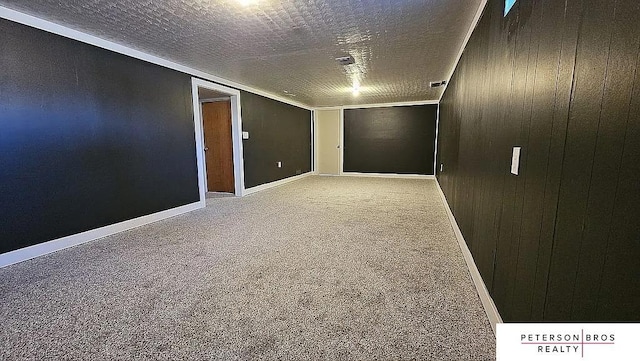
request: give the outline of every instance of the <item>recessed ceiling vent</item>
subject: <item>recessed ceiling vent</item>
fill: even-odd
[[[355,61],[353,57],[351,56],[345,56],[341,57],[338,57],[335,59],[340,65],[345,66],[351,65],[355,63]]]
[[[447,84],[447,81],[445,80],[438,82],[430,82],[430,87],[433,88],[439,87],[443,86]]]

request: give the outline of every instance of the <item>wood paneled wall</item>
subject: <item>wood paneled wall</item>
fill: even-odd
[[[507,17],[503,16],[504,0],[489,0],[485,11],[466,48],[441,102],[438,161],[444,168],[437,176],[485,282],[504,320],[510,321],[640,321],[640,71],[640,3],[636,0],[519,0]],[[509,174],[512,146],[522,146],[520,176]]]

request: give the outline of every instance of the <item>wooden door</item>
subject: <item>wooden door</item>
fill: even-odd
[[[340,173],[340,110],[326,110],[324,111],[316,111],[316,124],[318,148],[316,154],[318,158],[318,174],[339,175]]]
[[[231,120],[231,101],[216,101],[218,102],[202,103],[204,134],[205,156],[207,176],[207,190],[211,192],[224,192],[235,193],[234,179],[233,150]]]

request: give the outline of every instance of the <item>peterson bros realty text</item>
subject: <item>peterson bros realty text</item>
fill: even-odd
[[[537,353],[584,353],[584,345],[610,345],[615,343],[615,333],[603,334],[583,333],[549,334],[545,333],[527,334],[521,334],[521,344],[526,345],[532,345],[537,347]]]

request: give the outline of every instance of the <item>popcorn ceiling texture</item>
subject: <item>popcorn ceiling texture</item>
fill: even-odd
[[[238,0],[20,0],[0,0],[1,5],[146,52],[187,66],[311,106],[328,106],[407,101],[438,100],[442,89],[429,89],[429,82],[447,79],[481,0],[256,0],[255,5],[241,6]],[[345,68],[339,66],[334,59],[347,53],[355,58],[358,64]],[[359,98],[352,97],[351,88],[354,75],[358,77],[362,86]]]
[[[209,198],[207,208],[15,265],[0,270],[0,360],[210,360],[495,360],[494,336],[459,249],[433,180],[312,177],[242,198]]]

